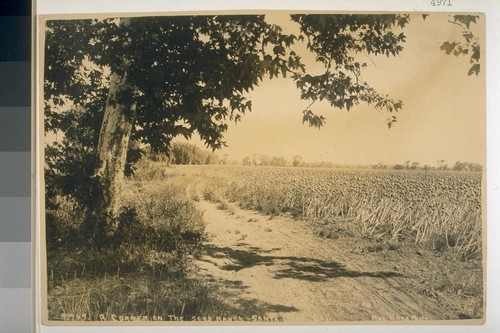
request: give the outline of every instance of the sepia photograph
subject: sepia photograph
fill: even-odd
[[[485,14],[477,13],[427,12],[338,12],[267,10],[152,14],[46,15],[41,17],[38,67],[40,94],[41,213],[41,308],[43,325],[290,325],[385,324],[483,324],[486,311],[486,131]]]

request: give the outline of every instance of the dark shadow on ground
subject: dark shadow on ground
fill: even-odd
[[[342,277],[349,277],[353,278],[362,277],[385,278],[401,276],[401,274],[390,271],[368,272],[348,270],[343,264],[333,261],[327,261],[309,257],[289,256],[274,256],[270,254],[273,250],[264,250],[253,246],[250,250],[238,249],[233,249],[229,247],[219,247],[212,245],[205,245],[206,256],[200,260],[211,261],[207,257],[230,260],[231,264],[218,265],[219,269],[235,271],[259,265],[263,265],[267,266],[274,265],[276,269],[273,269],[276,279],[290,278],[310,281],[315,282],[322,282],[330,279]]]
[[[273,319],[277,319],[277,314],[296,312],[300,310],[297,307],[280,304],[275,304],[264,302],[253,297],[247,292],[248,286],[244,285],[241,281],[235,281],[217,278],[207,274],[204,278],[208,282],[209,282],[212,289],[212,293],[218,295],[218,298],[224,302],[224,306],[221,309],[220,313],[214,315],[219,315],[224,317],[238,316],[250,321],[253,320],[252,316],[267,317],[272,317]]]

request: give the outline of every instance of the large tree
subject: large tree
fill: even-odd
[[[168,151],[173,138],[180,136],[188,138],[196,131],[209,147],[216,149],[224,145],[223,136],[230,121],[239,121],[244,113],[251,110],[251,102],[245,95],[266,77],[288,77],[294,80],[302,98],[313,102],[326,100],[335,108],[348,109],[362,102],[392,113],[402,108],[402,102],[379,93],[360,77],[367,64],[356,55],[360,53],[396,56],[402,51],[405,38],[403,30],[409,19],[409,15],[290,15],[298,27],[296,35],[284,33],[281,27],[266,22],[264,15],[197,15],[76,20],[50,20],[46,22],[44,57],[45,132],[51,131],[64,137],[46,148],[47,165],[46,178],[48,196],[58,193],[72,196],[85,208],[87,217],[85,226],[94,233],[114,233],[120,211],[119,194],[127,163],[137,158],[137,143],[148,145],[152,151]],[[298,43],[304,43],[324,69],[321,74],[310,75],[294,46]],[[303,121],[318,127],[323,125],[324,117],[315,115],[309,106],[303,112]]]

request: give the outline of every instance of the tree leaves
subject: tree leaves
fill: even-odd
[[[369,84],[361,80],[361,72],[368,65],[358,60],[353,54],[359,53],[392,56],[397,56],[403,49],[403,44],[406,40],[405,34],[397,29],[403,28],[408,22],[408,15],[292,15],[292,20],[300,24],[301,36],[306,40],[308,49],[316,54],[316,61],[324,65],[324,73],[315,75],[296,73],[292,76],[301,93],[301,98],[313,102],[320,101],[327,101],[332,107],[349,110],[354,106],[362,102],[374,105],[375,109],[385,109],[389,112],[396,112],[402,108],[402,101],[395,101],[378,94]],[[308,123],[312,126],[320,127],[324,124],[325,118],[315,117],[311,110],[307,109],[304,112],[303,121]]]
[[[454,15],[454,21],[457,22],[461,23],[468,29],[470,29],[470,24],[472,23],[476,23],[479,16],[471,15]]]
[[[480,48],[479,39],[473,33],[471,29],[471,23],[476,23],[480,16],[470,15],[454,15],[452,20],[448,22],[459,26],[462,30],[463,41],[453,41],[455,42],[446,41],[441,45],[440,49],[446,52],[447,55],[452,54],[456,56],[466,55],[470,55],[470,63],[472,64],[468,72],[469,77],[474,74],[478,75],[480,71]]]
[[[389,118],[387,118],[387,125],[389,129],[393,126],[393,124],[397,122],[397,118],[396,116],[392,116]]]
[[[470,77],[473,73],[474,74],[478,75],[480,70],[480,66],[479,64],[475,64],[469,69],[468,74]]]
[[[445,51],[448,55],[452,53],[457,45],[459,45],[459,43],[451,43],[446,41],[441,45],[440,49]]]
[[[285,34],[279,26],[266,23],[263,16],[240,15],[236,16],[189,16],[130,18],[125,25],[119,19],[48,21],[46,56],[47,60],[45,94],[48,105],[54,105],[63,100],[59,97],[65,95],[69,101],[85,107],[90,103],[103,107],[106,93],[92,95],[92,91],[106,88],[106,78],[112,72],[122,73],[127,66],[128,81],[135,87],[134,101],[137,105],[136,125],[131,138],[150,144],[153,149],[166,149],[176,134],[188,137],[197,130],[211,147],[221,147],[227,120],[238,121],[244,113],[251,110],[251,102],[243,97],[267,75],[271,78],[292,75],[304,99],[329,101],[332,106],[348,110],[361,101],[374,100],[363,95],[370,87],[357,81],[362,70],[367,64],[355,62],[349,52],[364,52],[397,56],[405,39],[404,33],[394,33],[390,28],[406,26],[407,17],[403,15],[293,15],[293,19],[300,24],[301,35]],[[297,40],[309,40],[309,48],[317,54],[317,59],[325,65],[325,75],[302,76],[305,69],[300,56],[290,48]],[[306,111],[304,121],[319,127],[323,124],[324,118],[313,116]],[[88,73],[80,66],[86,61],[95,73]]]
[[[321,128],[324,124],[325,120],[326,120],[324,116],[320,115],[320,116],[314,114],[311,110],[307,109],[303,111],[303,123],[308,123],[310,127],[314,127]]]
[[[241,114],[251,110],[251,103],[243,97],[267,75],[271,77],[286,76],[292,71],[304,69],[299,56],[288,49],[298,37],[283,33],[280,27],[266,23],[262,15],[241,15],[237,16],[190,16],[131,18],[123,25],[119,19],[50,21],[47,25],[45,101],[50,110],[63,100],[86,107],[91,102],[102,107],[105,101],[105,94],[94,95],[93,99],[100,98],[98,103],[89,98],[99,87],[100,81],[105,83],[110,71],[123,74],[126,66],[128,82],[135,87],[134,101],[137,105],[136,125],[132,137],[150,145],[156,149],[166,149],[175,135],[190,136],[195,130],[207,138],[209,146],[220,147],[227,120],[234,121],[241,119]],[[86,61],[99,75],[88,81],[88,74],[81,66]],[[54,116],[54,111],[47,116]]]
[[[308,42],[307,47],[317,55],[317,60],[323,63],[328,67],[330,64],[343,65],[348,61],[350,52],[365,52],[369,54],[374,54],[397,55],[402,49],[401,45],[405,40],[405,36],[402,32],[398,33],[393,32],[398,28],[402,28],[408,23],[408,15],[292,15],[292,20],[300,24],[301,33]]]

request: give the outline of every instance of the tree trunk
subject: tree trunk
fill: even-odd
[[[96,223],[105,223],[105,231],[108,235],[114,233],[118,225],[118,220],[120,209],[120,197],[124,175],[127,153],[136,110],[136,105],[133,98],[134,92],[133,88],[128,84],[126,72],[123,76],[113,73],[110,78],[110,86],[102,124],[99,137],[98,150],[98,163],[93,176],[96,196],[95,197],[96,201],[93,208],[95,216],[101,221],[93,221]]]

